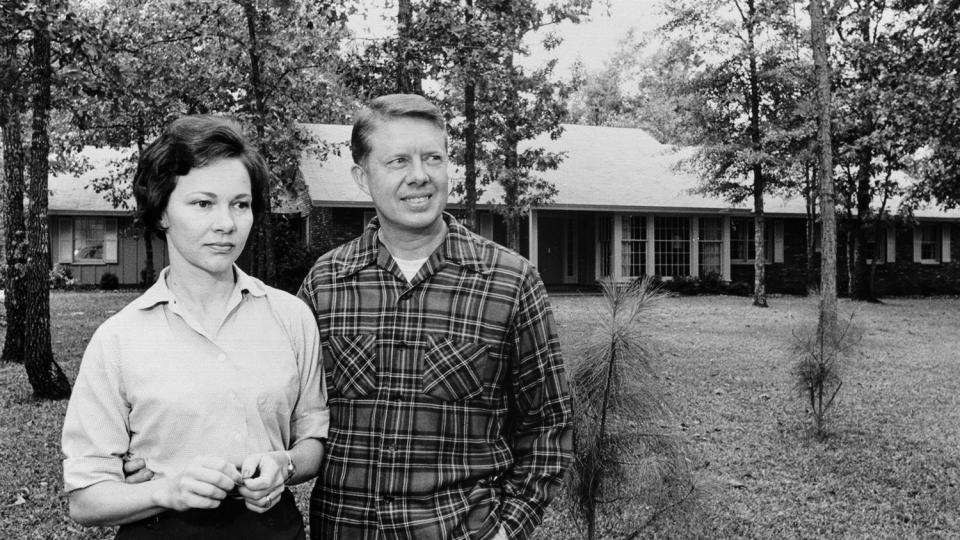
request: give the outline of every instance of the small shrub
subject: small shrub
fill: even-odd
[[[843,360],[852,353],[861,339],[853,324],[853,314],[846,322],[826,323],[818,316],[818,323],[802,326],[793,332],[793,340],[789,349],[794,358],[792,373],[796,390],[803,400],[813,421],[813,429],[816,436],[822,438],[827,434],[826,425],[827,415],[833,408],[837,396],[843,384],[842,371]]]
[[[115,290],[119,288],[119,277],[112,273],[108,272],[102,275],[99,283],[101,289],[106,290]]]
[[[710,272],[700,278],[700,288],[703,293],[708,294],[719,294],[723,292],[725,288],[725,285],[720,274],[716,272]]]
[[[72,288],[76,285],[76,281],[74,277],[70,266],[61,264],[56,264],[50,271],[48,280],[50,288],[55,289],[68,289]]]
[[[690,276],[679,276],[663,283],[663,289],[683,295],[695,295],[701,293],[700,281],[698,278]]]
[[[735,296],[751,296],[753,292],[753,287],[749,284],[745,282],[739,281],[731,283],[727,289],[727,294]]]

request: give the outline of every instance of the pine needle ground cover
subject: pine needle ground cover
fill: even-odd
[[[858,351],[843,368],[844,385],[829,427],[832,435],[821,441],[809,435],[809,421],[790,375],[791,359],[786,355],[793,327],[814,316],[816,304],[813,298],[771,297],[769,309],[752,308],[744,297],[668,297],[657,307],[661,315],[642,331],[656,340],[662,354],[655,364],[679,425],[675,427],[689,446],[698,478],[704,488],[699,503],[675,520],[661,518],[644,528],[637,537],[688,538],[960,538],[960,300],[951,298],[887,299],[883,305],[840,302],[841,311],[853,312],[863,335]],[[0,538],[113,538],[111,529],[85,529],[70,523],[61,493],[59,438],[66,402],[34,402],[21,365],[2,365],[0,377]],[[52,292],[53,339],[58,361],[72,380],[87,341],[99,323],[132,299],[135,293],[67,292]],[[603,299],[597,296],[554,295],[552,299],[568,364],[579,360],[571,351],[591,333]],[[570,517],[569,504],[562,494],[549,510],[537,540],[582,538],[577,525]],[[602,537],[623,538],[637,531],[630,515],[605,518],[597,525]],[[296,488],[298,504],[306,511],[308,486]]]

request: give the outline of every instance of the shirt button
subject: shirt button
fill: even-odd
[[[392,504],[394,500],[393,496],[388,495],[388,496],[383,497],[383,502],[389,505],[390,504]]]
[[[217,360],[218,362],[222,362],[226,361],[227,357],[225,356],[227,355],[221,354],[217,356]]]
[[[241,440],[241,436],[239,432],[235,432],[234,437],[234,438],[236,441],[240,441]]]

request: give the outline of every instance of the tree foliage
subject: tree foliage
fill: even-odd
[[[670,6],[671,19],[661,30],[666,36],[692,43],[698,55],[676,60],[697,62],[686,70],[692,75],[680,89],[687,96],[688,116],[696,131],[691,141],[699,148],[687,164],[700,175],[702,192],[737,202],[753,200],[756,253],[754,291],[754,305],[766,307],[764,255],[765,247],[763,196],[778,189],[783,177],[779,172],[785,169],[784,146],[791,145],[797,120],[795,113],[803,96],[807,94],[806,79],[798,76],[803,60],[795,53],[798,33],[793,19],[792,2],[777,0],[715,0],[708,2],[679,2]]]
[[[438,82],[440,87],[434,91],[425,90],[429,97],[440,103],[450,116],[453,160],[465,167],[466,179],[456,190],[464,197],[468,224],[473,227],[475,207],[484,185],[497,184],[503,194],[496,207],[507,223],[509,245],[516,249],[519,243],[519,223],[533,205],[546,204],[554,195],[554,188],[537,176],[535,172],[557,167],[562,156],[534,147],[521,148],[521,144],[543,134],[558,138],[568,88],[550,77],[555,61],[534,69],[524,69],[518,59],[529,54],[524,41],[532,32],[564,20],[576,20],[588,11],[591,3],[584,0],[567,0],[554,2],[544,7],[532,0],[425,0],[411,3],[412,17],[399,29],[413,29],[405,34],[375,42],[348,57],[345,77],[359,95],[367,97],[401,91],[404,78],[391,75],[404,70],[396,64],[401,56],[414,64],[410,71],[423,74]]]
[[[343,92],[336,76],[337,57],[327,53],[344,38],[346,15],[353,9],[350,4],[328,0],[256,2],[245,0],[219,0],[214,2],[155,0],[143,2],[112,0],[89,8],[86,14],[96,28],[83,63],[78,66],[74,92],[90,106],[78,110],[74,119],[89,144],[135,150],[119,165],[118,173],[96,181],[93,188],[103,192],[118,205],[129,198],[129,182],[116,182],[121,178],[131,178],[139,150],[171,120],[183,114],[219,114],[235,117],[245,126],[267,160],[273,179],[265,194],[271,208],[283,201],[297,200],[305,188],[298,174],[299,158],[305,149],[323,152],[327,147],[297,127],[300,122],[341,120],[351,98]],[[272,221],[268,213],[253,235],[251,245],[251,272],[271,282],[275,273],[270,230]]]

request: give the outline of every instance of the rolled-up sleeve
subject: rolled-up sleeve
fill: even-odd
[[[129,406],[123,395],[122,379],[118,364],[118,353],[114,341],[109,338],[108,333],[102,327],[93,336],[85,351],[67,410],[62,435],[64,490],[68,493],[104,481],[123,481],[122,457],[128,450],[130,442],[129,419]]]
[[[320,353],[320,338],[315,319],[307,305],[298,303],[299,343],[297,343],[297,362],[299,373],[299,396],[291,420],[291,433],[290,448],[300,441],[309,438],[322,439],[327,438],[329,425],[329,411],[327,407],[327,395]]]

